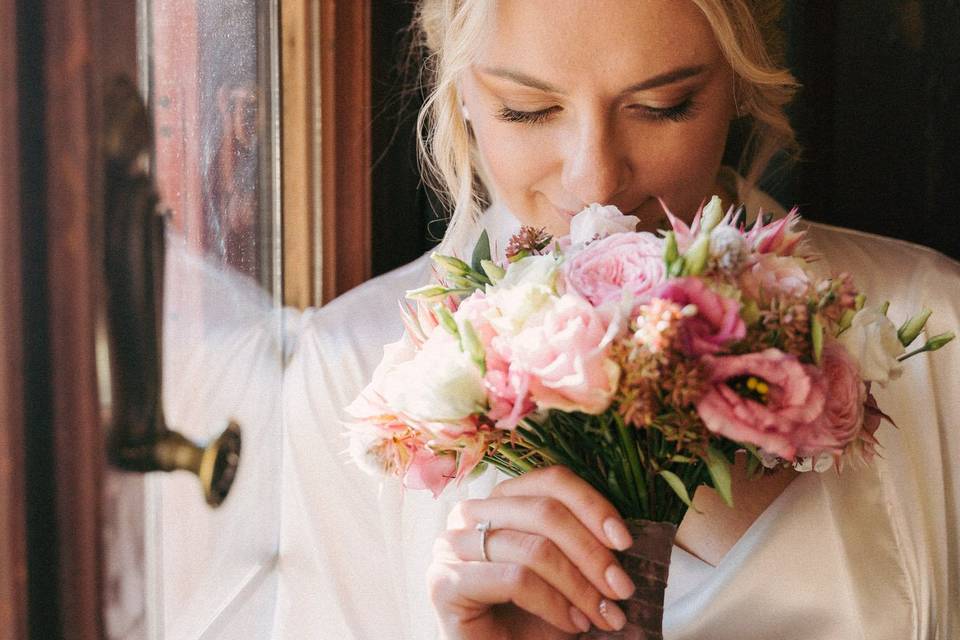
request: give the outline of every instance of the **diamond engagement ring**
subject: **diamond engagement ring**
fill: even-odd
[[[476,523],[475,528],[480,533],[480,552],[481,560],[485,562],[490,562],[486,552],[486,537],[488,532],[491,528],[491,521]]]

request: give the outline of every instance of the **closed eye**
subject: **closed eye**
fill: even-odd
[[[699,105],[692,98],[688,98],[683,101],[670,107],[658,108],[641,105],[632,105],[628,108],[643,119],[654,121],[668,121],[679,122],[691,119],[696,113]]]
[[[545,109],[533,111],[524,111],[512,109],[503,105],[495,114],[497,118],[503,121],[508,122],[528,124],[539,124],[543,122],[554,113],[560,110],[560,107],[550,107]]]

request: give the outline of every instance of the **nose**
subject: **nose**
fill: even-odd
[[[614,204],[617,197],[626,188],[631,178],[631,171],[629,163],[616,141],[616,137],[612,127],[601,118],[594,118],[580,126],[576,135],[572,137],[564,159],[561,181],[563,187],[571,197],[580,200],[581,205],[586,206],[593,203]]]

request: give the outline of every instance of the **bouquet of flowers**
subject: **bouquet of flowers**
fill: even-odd
[[[751,472],[788,465],[805,472],[870,460],[879,446],[875,433],[884,415],[871,393],[871,384],[883,385],[900,375],[905,358],[944,346],[954,334],[937,335],[907,354],[931,314],[926,309],[897,327],[887,316],[887,306],[869,306],[848,274],[816,274],[815,257],[807,253],[796,210],[776,222],[761,214],[747,226],[743,206],[723,212],[716,196],[687,224],[666,211],[673,229],[657,235],[635,231],[638,219],[595,204],[573,217],[569,236],[557,239],[527,226],[511,239],[502,263],[492,261],[487,237],[482,235],[470,264],[450,256],[433,255],[438,281],[407,294],[418,303],[401,308],[407,330],[403,340],[388,347],[371,383],[349,407],[351,451],[363,467],[402,478],[405,487],[430,489],[435,495],[489,464],[512,476],[537,468],[562,463],[592,485],[617,507],[643,543],[626,552],[625,565],[637,582],[636,602],[625,607],[636,637],[659,638],[663,597],[673,537],[698,485],[709,485],[732,506],[730,469],[735,451],[747,450]]]

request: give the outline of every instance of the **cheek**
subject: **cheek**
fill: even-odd
[[[712,193],[725,148],[730,120],[704,113],[693,120],[669,125],[652,145],[647,139],[633,155],[638,179],[647,193],[664,199],[675,213],[681,215],[696,208],[704,197]]]
[[[520,131],[521,127],[486,118],[473,124],[479,151],[489,178],[498,194],[507,201],[507,205],[519,205],[518,199],[530,196],[542,179],[550,173],[552,165],[550,154],[543,151],[550,146],[548,141],[540,139],[536,132]]]

